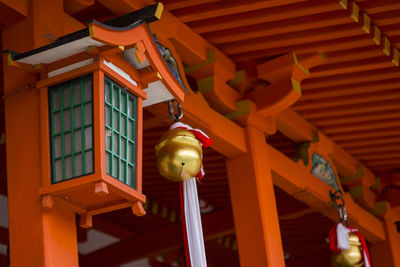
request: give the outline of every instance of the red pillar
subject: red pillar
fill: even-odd
[[[384,221],[386,233],[386,241],[381,243],[375,244],[370,247],[371,252],[372,264],[375,266],[396,267],[400,267],[400,234],[397,230],[395,222],[398,218],[393,210],[389,210],[384,217]]]
[[[247,153],[236,158],[227,160],[228,177],[237,239],[241,266],[264,267],[280,267],[285,266],[276,204],[270,165],[271,159],[267,152],[265,138],[263,132],[251,127],[246,128],[247,136]]]
[[[37,74],[28,73],[8,65],[7,59],[3,59],[4,75],[7,157],[7,177],[9,212],[9,223],[11,266],[66,267],[78,266],[75,214],[56,206],[52,209],[43,209],[39,192],[41,185],[40,140],[39,91],[33,87],[38,78]],[[3,49],[10,49],[23,52],[42,46],[50,42],[48,36],[60,36],[77,29],[77,23],[70,23],[71,19],[63,12],[63,0],[33,0],[27,2],[29,6],[29,14],[27,18],[17,24],[2,30]]]

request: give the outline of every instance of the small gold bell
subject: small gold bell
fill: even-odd
[[[157,168],[161,175],[166,178],[173,181],[179,181],[188,180],[196,176],[200,171],[202,164],[202,146],[193,133],[187,130],[181,129],[174,129],[165,133],[161,138],[155,148],[157,160]]]
[[[349,237],[350,249],[342,251],[341,253],[335,253],[333,254],[331,259],[333,267],[359,267],[363,266],[361,247],[361,244],[359,238],[356,234],[349,234]]]

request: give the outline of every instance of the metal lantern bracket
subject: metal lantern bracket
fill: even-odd
[[[176,99],[173,99],[168,101],[169,113],[170,118],[175,122],[177,122],[183,117],[183,113],[181,105]],[[176,113],[175,111],[176,109]]]
[[[339,222],[343,222],[348,226],[347,214],[345,206],[345,202],[343,196],[343,192],[339,190],[335,191],[336,192],[329,191],[331,200],[335,205],[338,211],[339,218]]]

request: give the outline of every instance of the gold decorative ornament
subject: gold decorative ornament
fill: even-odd
[[[363,258],[361,248],[361,243],[359,237],[355,234],[350,233],[349,235],[350,249],[341,251],[341,253],[335,253],[333,254],[331,259],[333,267],[359,267],[363,266]]]
[[[155,148],[157,160],[157,168],[160,174],[168,180],[177,181],[181,181],[188,180],[196,176],[200,171],[202,164],[202,146],[193,133],[187,130],[181,129],[174,129],[165,133],[161,138]]]

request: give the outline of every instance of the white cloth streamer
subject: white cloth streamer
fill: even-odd
[[[205,251],[201,217],[200,212],[198,196],[197,189],[196,180],[197,179],[193,178],[183,182],[183,192],[184,212],[186,227],[188,246],[190,258],[191,267],[206,267],[207,265]]]

